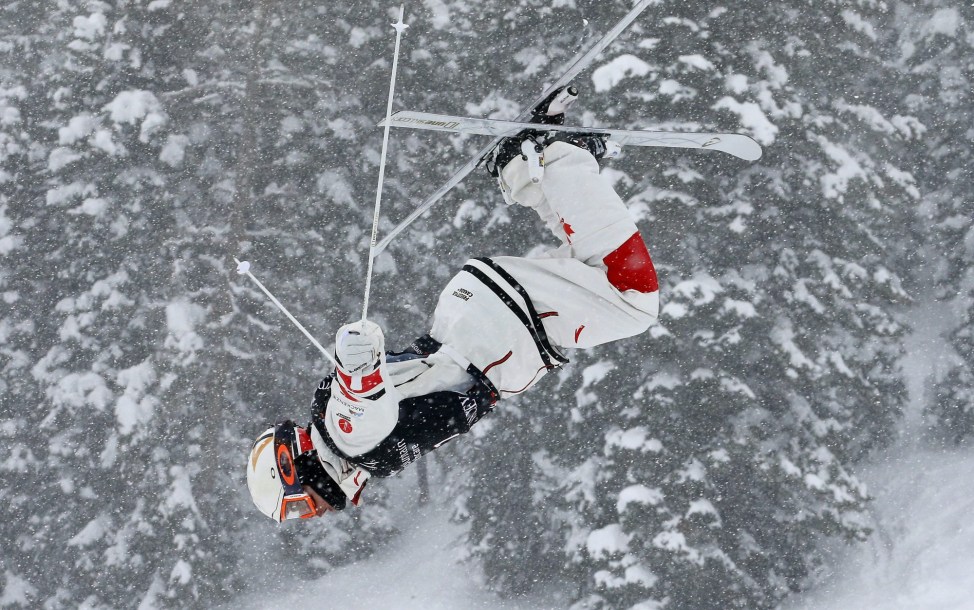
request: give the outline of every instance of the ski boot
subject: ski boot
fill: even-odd
[[[574,133],[561,131],[550,135],[544,142],[545,146],[558,141],[569,143],[580,148],[584,148],[588,150],[596,160],[611,159],[618,157],[620,155],[622,147],[616,142],[609,139],[609,134],[589,133]]]
[[[527,129],[515,136],[505,139],[486,156],[484,160],[488,173],[496,178],[503,169],[510,161],[519,156],[528,162],[529,175],[534,183],[540,182],[544,173],[544,161],[543,150],[551,143],[561,141],[588,150],[596,160],[611,159],[619,156],[622,147],[617,143],[609,140],[608,134],[567,132],[555,130]],[[578,98],[578,89],[570,84],[555,90],[532,110],[529,121],[540,125],[564,125],[566,112]]]
[[[489,174],[496,178],[500,172],[510,161],[519,156],[529,162],[529,171],[534,182],[540,182],[543,172],[543,153],[547,132],[543,130],[526,129],[515,136],[504,139],[484,158],[484,164]],[[531,111],[529,122],[541,125],[564,125],[565,113],[578,98],[578,89],[571,83],[555,90],[550,94]]]

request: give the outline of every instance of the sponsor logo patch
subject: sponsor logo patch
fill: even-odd
[[[477,405],[475,399],[468,397],[464,397],[461,402],[468,425],[472,425],[476,419],[477,411]]]
[[[423,125],[427,125],[433,127],[441,127],[447,129],[454,129],[460,125],[460,123],[456,121],[439,121],[409,117],[397,117],[394,121],[400,124],[410,124],[410,123]]]
[[[461,288],[459,288],[452,293],[452,295],[465,301],[467,301],[474,295],[471,291]]]

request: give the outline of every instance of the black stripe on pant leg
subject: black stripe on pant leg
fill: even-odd
[[[531,320],[535,327],[542,346],[544,347],[553,358],[564,364],[568,362],[568,359],[563,357],[559,352],[552,347],[548,338],[541,319],[536,310],[530,297],[527,292],[506,270],[491,259],[485,257],[481,258],[473,259],[488,265],[510,285],[524,300]]]
[[[546,367],[551,368],[557,365],[552,364],[551,359],[546,348],[539,338],[537,333],[528,316],[500,286],[499,286],[481,270],[470,265],[465,265],[461,270],[469,273],[475,277],[489,289],[517,316],[531,336],[535,343],[541,357]]]

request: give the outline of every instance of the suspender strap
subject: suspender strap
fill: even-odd
[[[425,356],[437,352],[441,352],[448,356],[464,369],[479,385],[466,392],[480,402],[482,401],[487,404],[495,404],[500,394],[486,375],[478,368],[461,355],[458,351],[451,347],[443,344],[427,334],[415,339],[411,346],[416,352]]]
[[[551,345],[540,317],[535,308],[533,302],[525,289],[510,275],[508,271],[491,259],[484,257],[484,258],[475,259],[488,265],[499,275],[521,296],[524,301],[533,325],[536,330],[539,341],[544,348],[551,356],[555,360],[561,364],[565,364],[570,361],[563,356]]]
[[[540,318],[527,291],[502,267],[489,258],[479,258],[475,260],[488,266],[502,278],[523,300],[525,304],[526,312],[514,301],[506,291],[479,269],[471,265],[465,265],[462,269],[473,275],[496,294],[501,301],[516,315],[529,332],[534,340],[543,361],[548,368],[553,368],[569,361],[552,347]],[[553,365],[552,360],[558,363]]]

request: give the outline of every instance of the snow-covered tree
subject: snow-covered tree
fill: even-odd
[[[974,432],[974,339],[971,332],[974,310],[969,304],[974,293],[974,276],[970,273],[974,262],[974,194],[971,165],[974,160],[974,134],[970,129],[974,79],[971,58],[974,54],[974,43],[969,34],[974,15],[970,6],[947,2],[930,1],[917,4],[899,6],[900,33],[897,58],[907,76],[909,87],[904,91],[906,104],[928,127],[916,170],[924,196],[921,213],[929,228],[922,267],[925,273],[919,280],[939,299],[955,302],[965,311],[959,325],[949,338],[949,343],[959,358],[933,392],[933,399],[928,409],[942,435],[952,441],[959,441]]]
[[[40,144],[32,166],[17,178],[23,184],[41,188],[26,201],[35,209],[32,220],[18,224],[32,250],[32,259],[17,266],[18,274],[30,277],[32,293],[20,302],[38,324],[30,372],[38,388],[19,408],[36,440],[36,493],[27,522],[32,542],[19,548],[44,576],[33,584],[37,600],[57,605],[70,603],[111,604],[121,599],[139,599],[153,585],[176,595],[190,583],[191,566],[170,554],[160,561],[158,549],[193,535],[204,524],[190,493],[189,472],[173,464],[168,450],[155,444],[168,424],[158,396],[169,382],[153,352],[160,325],[159,302],[167,278],[155,266],[159,232],[173,223],[166,202],[166,175],[155,167],[165,145],[170,120],[160,100],[150,88],[167,73],[145,50],[159,48],[158,42],[175,23],[151,7],[103,2],[64,2],[48,8],[37,30],[49,45],[26,87],[35,103],[29,130]]]
[[[861,513],[867,495],[850,470],[870,449],[889,440],[906,395],[896,365],[902,328],[892,313],[895,302],[906,300],[891,262],[917,193],[912,176],[895,161],[896,148],[918,136],[919,124],[908,116],[887,116],[871,103],[872,78],[883,78],[879,29],[889,17],[884,4],[866,3],[768,6],[662,3],[595,67],[582,102],[581,124],[747,131],[765,146],[765,157],[752,165],[712,154],[642,151],[611,167],[640,224],[663,280],[661,323],[645,336],[580,356],[582,379],[524,398],[521,413],[536,414],[545,436],[526,439],[532,424],[498,425],[492,442],[522,447],[521,464],[539,448],[520,444],[528,439],[544,446],[548,468],[533,468],[539,489],[549,489],[552,476],[564,476],[561,490],[533,497],[532,519],[563,527],[566,562],[590,575],[580,594],[580,606],[768,607],[803,585],[817,562],[816,541],[821,535],[866,536]],[[547,531],[509,545],[488,527],[477,537],[500,583],[536,558],[533,550]],[[475,490],[521,484],[485,460]],[[476,515],[501,525],[516,516],[500,495]],[[495,548],[520,547],[523,560],[490,561]],[[562,407],[555,411],[536,406],[549,402]]]
[[[31,496],[31,485],[24,484],[43,472],[43,457],[32,431],[37,422],[32,414],[40,389],[30,372],[41,341],[50,335],[42,320],[35,319],[29,304],[37,288],[34,272],[21,263],[32,259],[33,251],[23,227],[36,222],[34,203],[40,195],[38,186],[22,179],[43,152],[43,146],[34,139],[30,126],[35,119],[32,112],[39,104],[31,96],[29,75],[37,70],[45,44],[36,31],[36,24],[43,18],[43,12],[31,3],[9,3],[0,8],[0,303],[0,448],[0,500],[5,508],[3,524],[0,528],[0,554],[5,558],[0,580],[3,603],[12,607],[31,607],[37,599],[39,582],[36,575],[43,565],[26,559],[24,550],[36,544],[24,525],[36,505]]]
[[[6,490],[24,489],[24,478],[36,480],[31,497],[11,491],[5,498],[29,525],[10,532],[8,586],[23,592],[27,603],[164,606],[193,604],[232,591],[252,562],[243,565],[241,545],[271,553],[294,540],[293,532],[263,524],[247,497],[243,464],[251,440],[266,425],[289,415],[305,423],[313,389],[325,364],[258,294],[233,275],[232,255],[256,255],[260,274],[272,274],[296,313],[331,330],[358,299],[342,287],[361,272],[361,257],[335,261],[335,243],[359,244],[368,210],[349,194],[359,191],[346,176],[367,173],[370,165],[345,167],[348,159],[375,158],[376,136],[351,151],[334,141],[354,142],[356,125],[372,127],[353,100],[342,100],[336,83],[388,78],[366,52],[357,63],[340,60],[346,47],[363,45],[358,28],[309,2],[280,7],[269,3],[211,2],[188,7],[166,2],[64,2],[34,10],[20,2],[16,31],[4,31],[4,52],[13,57],[2,93],[4,158],[2,231],[4,296],[16,309],[2,318],[4,361],[3,433],[14,442],[4,458]],[[393,528],[382,507],[384,491],[376,488],[369,513],[303,527],[314,543],[292,549],[295,567],[323,568],[370,552]],[[32,65],[23,51],[31,37],[48,43]],[[8,257],[29,246],[32,257]]]
[[[262,295],[234,271],[233,256],[252,260],[254,271],[326,345],[339,324],[359,317],[377,167],[397,7],[380,2],[64,0],[54,3],[10,2],[0,8],[0,498],[11,516],[0,528],[2,598],[24,606],[198,606],[233,592],[249,572],[306,576],[373,551],[396,529],[386,509],[390,493],[381,480],[370,482],[364,508],[324,520],[278,526],[256,513],[245,489],[243,460],[255,435],[284,416],[305,423],[312,391],[328,364]],[[607,169],[644,233],[662,278],[662,320],[643,337],[579,354],[529,395],[505,403],[461,443],[438,451],[469,463],[463,514],[470,521],[470,548],[495,586],[514,594],[558,576],[579,584],[565,595],[583,607],[768,607],[803,584],[817,563],[820,536],[865,537],[860,514],[867,496],[851,471],[857,460],[888,440],[905,395],[896,365],[901,333],[892,305],[907,300],[897,278],[920,189],[950,262],[939,271],[957,295],[970,291],[969,71],[968,9],[933,0],[898,13],[879,0],[816,3],[657,3],[581,78],[582,99],[569,121],[575,124],[747,131],[765,146],[765,157],[753,165],[713,153],[635,149]],[[396,107],[511,119],[578,49],[585,36],[608,28],[632,3],[591,0],[443,1],[408,8]],[[424,333],[439,289],[467,256],[527,253],[545,239],[531,211],[503,206],[491,180],[477,171],[378,258],[370,316],[382,324],[393,349]],[[380,232],[384,233],[486,142],[483,137],[396,131],[391,143]],[[959,437],[971,427],[970,365],[949,376],[937,415]],[[895,26],[904,29],[893,65],[879,55]],[[931,161],[917,169],[899,159],[915,152],[924,135]],[[971,364],[972,340],[960,330],[952,345]]]

